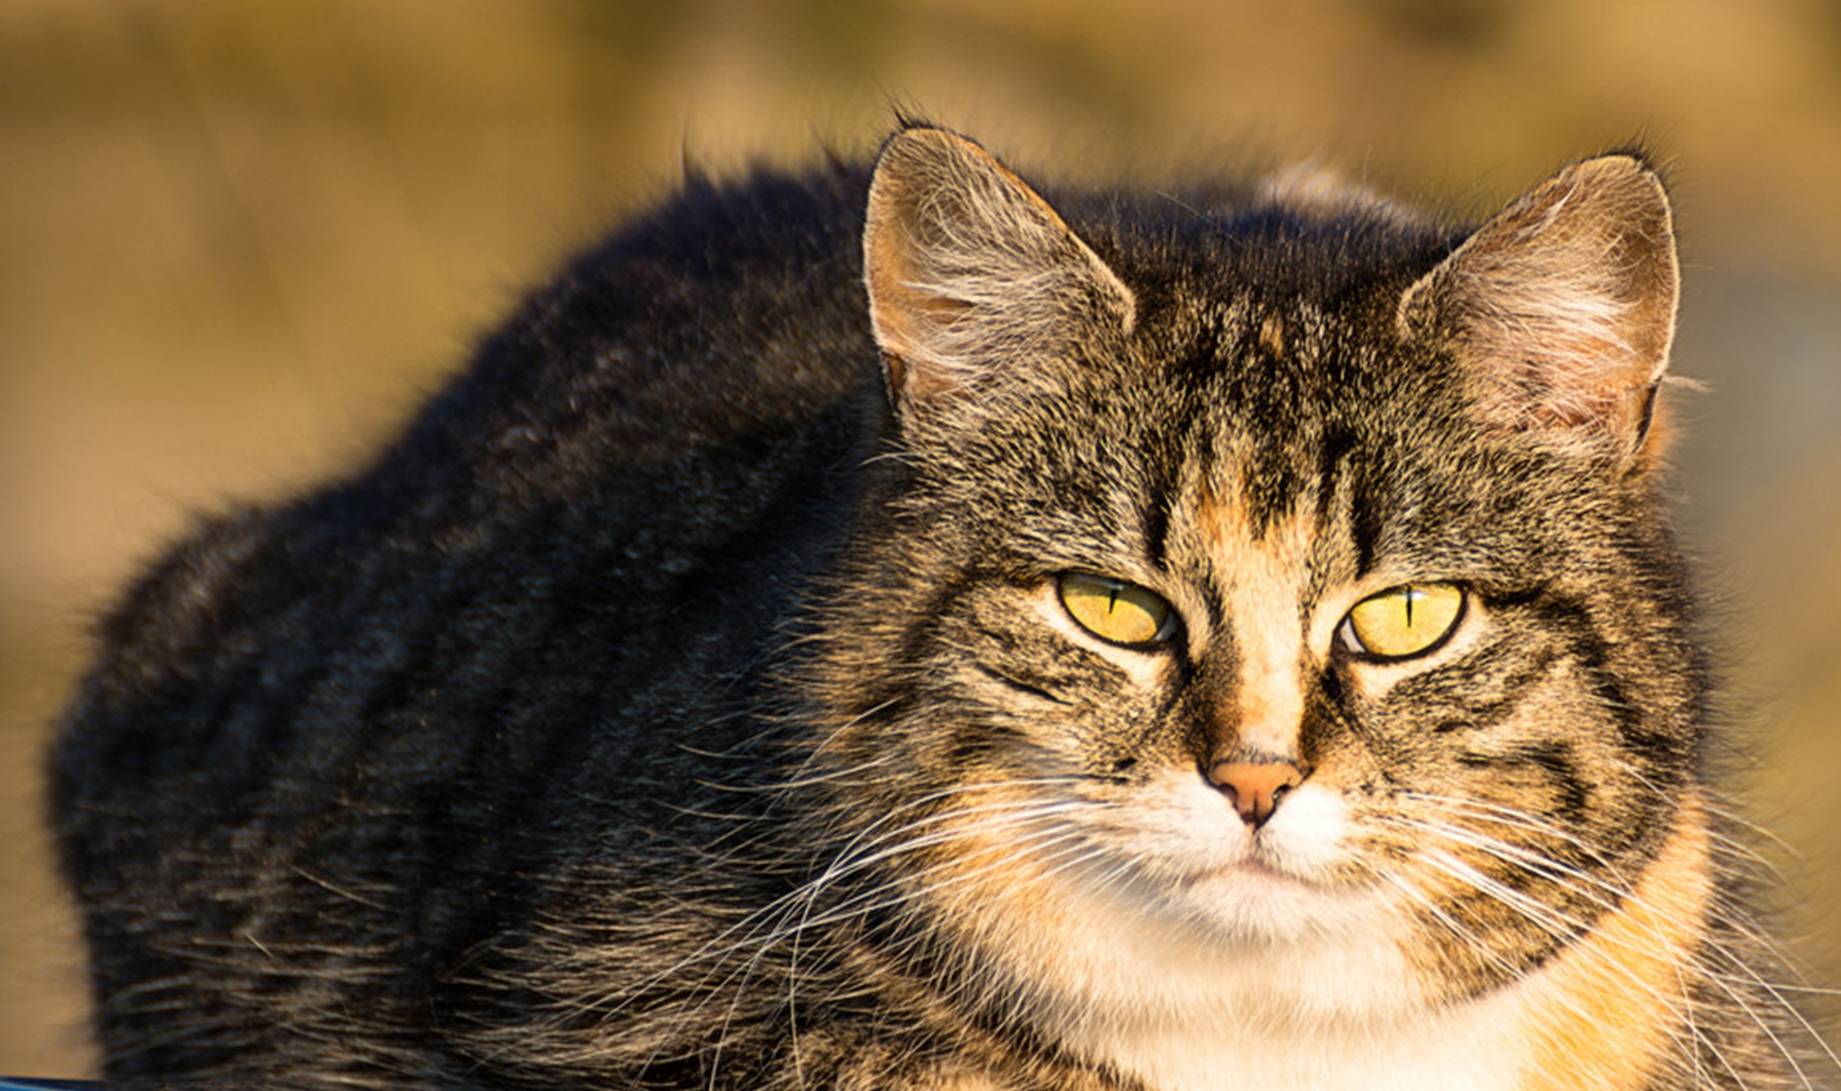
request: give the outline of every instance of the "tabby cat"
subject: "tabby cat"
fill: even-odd
[[[148,571],[113,615],[53,754],[55,821],[92,950],[97,1027],[113,1079],[230,1081],[234,1086],[1090,1091],[1788,1088],[1818,1077],[1819,1037],[1784,999],[1723,857],[1726,822],[1706,788],[1709,672],[1663,497],[1667,364],[1679,289],[1670,204],[1654,166],[1633,151],[1576,162],[1470,230],[1310,177],[1170,194],[1035,190],[969,138],[905,123],[869,167],[687,184],[541,289],[372,464],[298,501],[222,513]]]

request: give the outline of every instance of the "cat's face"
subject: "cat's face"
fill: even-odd
[[[1104,262],[1027,189],[969,144],[920,132],[898,137],[877,176],[866,256],[878,335],[890,361],[900,469],[859,550],[830,663],[839,722],[820,752],[838,766],[842,806],[858,806],[851,860],[873,859],[883,903],[980,948],[1020,986],[1093,993],[1076,979],[1146,942],[1177,959],[1285,949],[1373,952],[1404,984],[1374,1003],[1471,996],[1540,965],[1591,927],[1667,839],[1696,757],[1700,666],[1687,634],[1677,563],[1654,497],[1652,407],[1673,316],[1674,268],[1660,188],[1635,160],[1581,164],[1506,211],[1442,264],[1405,225],[1391,243],[1308,218],[1152,244],[1110,238]],[[1337,263],[1335,291],[1251,279],[1274,254],[1293,264]],[[1625,220],[1653,246],[1625,241]]]

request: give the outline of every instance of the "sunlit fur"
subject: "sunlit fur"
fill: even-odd
[[[532,303],[372,469],[300,504],[220,519],[149,574],[115,618],[56,755],[59,819],[69,873],[86,904],[110,1074],[229,1075],[284,1084],[1008,1091],[1779,1089],[1821,1084],[1838,1066],[1794,1006],[1781,960],[1746,915],[1732,820],[1705,779],[1708,671],[1664,506],[1653,419],[1675,313],[1675,255],[1665,191],[1644,159],[1621,153],[1570,167],[1473,232],[1307,176],[1190,197],[1037,191],[967,138],[914,126],[892,137],[874,170],[691,188],[587,257]],[[1461,586],[1467,606],[1448,638],[1404,659],[1363,658],[1337,634],[1356,602],[1412,582]],[[1070,619],[1055,589],[1069,571],[1122,579],[1160,596],[1181,619],[1168,642],[1123,648]],[[1304,777],[1255,832],[1207,775],[1216,759],[1292,761]]]

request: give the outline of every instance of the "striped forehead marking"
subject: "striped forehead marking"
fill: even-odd
[[[1242,502],[1206,495],[1198,509],[1198,526],[1223,588],[1226,622],[1235,648],[1237,665],[1235,711],[1240,745],[1274,755],[1295,755],[1304,704],[1303,667],[1307,644],[1302,607],[1317,528],[1314,515],[1301,507],[1255,530]]]

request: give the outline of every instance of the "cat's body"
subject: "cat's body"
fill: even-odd
[[[1707,682],[1656,481],[1653,412],[1675,304],[1667,202],[1640,160],[1614,156],[1575,166],[1469,237],[1354,195],[1223,194],[1212,207],[1137,194],[1057,195],[1053,209],[971,143],[919,128],[892,139],[876,169],[688,188],[541,291],[373,467],[297,504],[219,518],[149,573],[115,616],[56,753],[55,799],[69,873],[85,905],[110,1075],[215,1076],[302,1086],[1141,1089],[1792,1087],[1793,1013],[1750,967],[1702,780]],[[1357,634],[1401,586],[1453,607],[1438,640],[1384,656]]]

